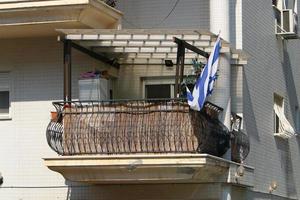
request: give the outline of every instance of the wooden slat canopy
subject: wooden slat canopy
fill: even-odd
[[[186,30],[144,29],[124,29],[120,30],[110,29],[59,29],[58,32],[60,32],[66,40],[71,40],[79,45],[89,49],[94,52],[103,54],[112,59],[117,58],[120,64],[163,64],[166,59],[171,60],[176,64],[177,48],[177,44],[172,41],[174,37],[184,40],[188,43],[208,53],[210,53],[215,42],[217,36],[211,32],[199,30]],[[222,43],[221,53],[229,53],[231,57],[231,64],[242,65],[247,64],[247,55],[242,51],[230,48],[229,43],[223,40]],[[185,64],[192,64],[191,59],[196,58],[201,61],[206,62],[206,58],[196,54],[190,50],[186,50],[185,59]]]

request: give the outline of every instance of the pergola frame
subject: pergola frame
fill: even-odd
[[[188,49],[207,58],[209,57],[209,54],[207,52],[203,51],[192,45],[188,43],[184,40],[179,39],[175,37],[174,36],[173,41],[178,45],[177,50],[176,68],[175,85],[175,90],[174,95],[175,93],[178,98],[181,91],[181,87],[179,87],[179,83],[181,83],[183,82],[184,70],[185,50],[186,49]],[[180,72],[179,74],[179,70],[180,68]]]
[[[165,65],[165,60],[171,60],[176,62],[175,93],[177,97],[180,92],[179,82],[183,82],[184,66],[192,63],[191,60],[195,58],[203,62],[206,62],[216,40],[217,36],[207,31],[195,30],[162,30],[126,29],[121,30],[111,29],[63,29],[57,30],[63,34],[64,50],[64,100],[71,101],[71,48],[74,48],[88,55],[93,58],[117,68],[121,65]],[[241,51],[230,48],[229,43],[223,40],[222,42],[221,53],[230,53],[231,64],[236,65],[242,65],[247,64],[247,55]]]
[[[115,68],[119,69],[120,65],[116,60],[112,60],[101,54],[97,53],[75,43],[71,40],[62,40],[62,41],[64,45],[63,53],[64,61],[64,97],[64,101],[71,101],[72,99],[72,80],[71,76],[72,72],[72,48],[76,49],[81,52],[95,59],[110,65]]]

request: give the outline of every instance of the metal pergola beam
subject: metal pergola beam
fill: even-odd
[[[71,68],[72,70],[71,63],[71,42],[70,40],[66,40],[63,42],[64,46],[63,52],[64,60],[64,91],[63,97],[64,101],[70,101],[72,100],[72,96],[71,92],[72,88],[71,83],[72,83],[71,76]]]
[[[184,40],[182,40],[178,38],[174,37],[173,40],[176,44],[181,44],[183,47],[188,49],[207,58],[209,57],[209,54],[206,52],[188,43]]]
[[[72,99],[72,52],[72,48],[76,49],[83,53],[88,55],[93,58],[108,64],[118,69],[119,69],[120,65],[116,60],[112,59],[112,60],[103,55],[94,52],[90,50],[75,43],[71,40],[62,40],[64,47],[63,51],[64,67],[64,86],[63,97],[64,101],[71,101]]]
[[[181,89],[180,85],[178,84],[183,82],[184,68],[185,53],[185,49],[188,49],[207,58],[209,57],[209,54],[207,52],[203,51],[192,45],[183,40],[174,37],[173,40],[178,46],[177,47],[177,56],[176,67],[175,86],[175,90],[174,95],[175,93],[176,97],[179,97]]]
[[[120,65],[115,59],[110,59],[103,55],[99,53],[97,53],[91,50],[77,44],[72,41],[71,42],[71,46],[75,49],[79,50],[79,51],[88,55],[93,58],[103,62],[112,66],[118,69],[119,69]]]

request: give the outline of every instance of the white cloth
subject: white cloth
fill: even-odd
[[[279,120],[279,133],[275,133],[276,136],[279,136],[285,138],[289,138],[295,135],[295,131],[294,129],[290,123],[287,119],[282,108],[276,102],[274,105],[274,110],[276,115],[278,116]]]

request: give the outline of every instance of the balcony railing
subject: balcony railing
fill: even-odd
[[[112,7],[116,7],[116,5],[117,1],[115,0],[101,0],[103,1],[108,5]]]
[[[202,112],[191,111],[185,99],[144,99],[142,100],[123,100],[101,101],[97,102],[89,101],[53,102],[57,112],[56,118],[51,121],[47,128],[47,140],[50,147],[60,155],[108,154],[125,154],[148,153],[206,153],[219,156],[223,155],[229,147],[230,134],[227,128],[217,119],[218,115],[222,110],[213,104],[207,103]]]

